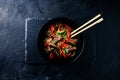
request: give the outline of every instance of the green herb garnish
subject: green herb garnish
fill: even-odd
[[[68,53],[68,49],[64,48],[66,49],[63,49],[63,51],[66,55]]]
[[[65,31],[60,35],[64,38],[66,37],[66,31]]]

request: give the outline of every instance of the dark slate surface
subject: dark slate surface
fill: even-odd
[[[48,20],[49,22],[49,18],[45,19],[46,18],[38,18],[40,19],[36,18],[38,19],[31,18],[27,18],[25,22],[26,22],[25,25],[26,23],[25,28],[25,63],[30,64],[43,64],[47,62],[41,57],[38,49],[37,40],[38,35],[41,28]]]
[[[120,65],[120,19],[119,21],[120,17],[120,10],[119,12],[120,8],[119,3],[118,1],[114,1],[110,0],[108,3],[105,1],[104,0],[101,4],[101,11],[103,12],[105,20],[104,23],[101,28],[99,27],[96,28],[96,37],[97,41],[96,39],[97,47],[97,68],[98,76],[96,77],[100,77],[101,75],[102,80],[104,77],[104,80],[120,80],[120,75],[119,77],[120,71],[120,67],[119,69]]]
[[[120,49],[119,51],[120,45],[120,28],[119,18],[120,11],[119,13],[120,8],[116,1],[112,1],[90,0],[50,0],[45,0],[47,1],[41,0],[0,0],[0,80],[102,80],[119,80],[120,68],[119,70],[120,64]],[[92,63],[88,61],[90,59],[84,59],[82,60],[89,63],[87,63],[78,64],[61,66],[45,65],[47,64],[41,65],[31,65],[25,64],[25,56],[24,47],[25,39],[24,41],[25,35],[25,19],[28,18],[36,18],[41,17],[39,18],[59,17],[63,16],[71,18],[77,22],[81,22],[80,25],[88,20],[100,12],[104,15],[103,16],[105,19],[104,23],[99,24],[95,29],[95,33],[96,49],[96,58],[92,58],[92,59],[96,59],[94,63]],[[94,28],[86,32],[84,36],[88,37],[88,44],[90,44],[87,49],[89,50],[93,43],[89,40],[93,40],[89,37],[90,33],[90,32],[94,30]],[[84,55],[84,58],[88,58],[88,57]],[[85,50],[85,53],[87,53],[87,50]]]

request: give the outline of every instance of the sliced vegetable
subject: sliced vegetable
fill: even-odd
[[[62,51],[61,55],[65,58],[67,58],[67,57],[63,51]]]
[[[67,30],[67,37],[70,38],[71,36],[71,34],[69,30]]]
[[[56,35],[60,35],[61,34],[56,31]]]
[[[67,37],[70,38],[71,36],[71,29],[67,26],[69,25],[65,25],[67,34]]]
[[[66,54],[68,54],[68,49],[64,48],[66,49],[63,49],[63,52]]]
[[[61,34],[64,39],[67,35],[66,36],[66,31],[65,31]]]
[[[55,30],[53,25],[52,26],[51,24],[50,29],[53,34],[54,30]]]
[[[62,33],[66,30],[65,29],[60,31],[59,28],[57,32],[61,34]]]
[[[65,48],[67,48],[68,44],[64,43],[60,46],[64,49]]]

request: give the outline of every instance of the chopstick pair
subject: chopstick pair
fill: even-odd
[[[101,16],[101,14],[99,14],[78,28],[71,32],[71,37],[74,37],[79,34],[92,27],[95,25],[103,21],[103,18],[100,18],[99,20],[98,18]],[[97,21],[93,22],[95,20],[98,19]],[[93,23],[91,23],[92,21]],[[87,27],[86,25],[88,25]],[[91,23],[91,24],[90,23]],[[89,24],[89,25],[88,24]],[[85,27],[86,26],[86,27]]]

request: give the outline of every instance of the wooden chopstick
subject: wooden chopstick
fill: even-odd
[[[90,28],[99,23],[103,21],[103,18],[101,18],[99,19],[93,23],[84,28],[71,36],[72,37],[73,37],[81,33]]]
[[[75,33],[77,31],[81,29],[85,26],[87,25],[101,16],[101,14],[99,14],[93,18],[78,28],[71,32],[71,35]]]

